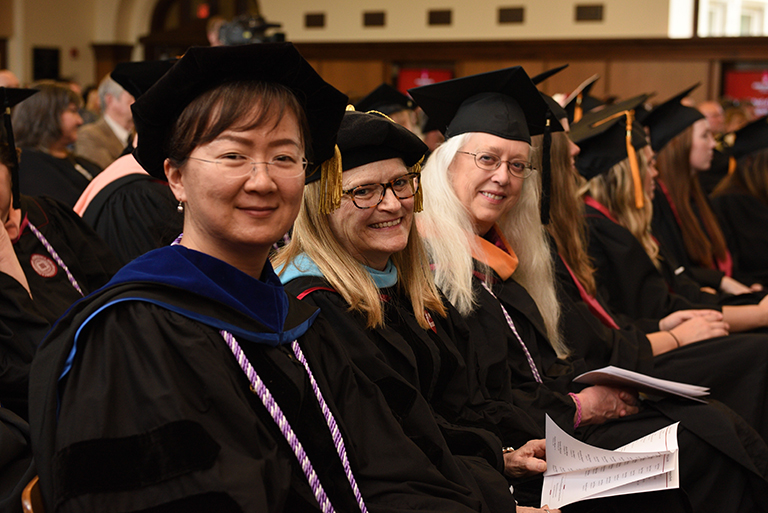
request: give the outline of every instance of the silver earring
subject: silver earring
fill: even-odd
[[[184,206],[182,201],[180,200],[178,205],[177,206],[177,212],[179,213],[183,213],[184,211]]]

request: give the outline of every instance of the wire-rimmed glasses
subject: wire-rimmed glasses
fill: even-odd
[[[228,153],[216,159],[211,160],[195,157],[187,157],[190,159],[214,164],[219,172],[227,178],[241,178],[246,176],[255,171],[258,164],[266,164],[268,175],[272,177],[292,178],[304,174],[309,163],[305,158],[287,154],[281,154],[274,157],[268,162],[259,162],[249,156],[237,153]]]
[[[514,177],[523,179],[529,177],[536,170],[527,162],[522,160],[504,161],[496,154],[485,152],[474,153],[463,151],[456,152],[473,156],[476,166],[485,171],[492,172],[499,168],[502,163],[507,164],[507,171]]]

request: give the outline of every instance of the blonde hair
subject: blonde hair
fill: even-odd
[[[438,286],[462,315],[468,315],[477,307],[472,285],[474,263],[472,255],[473,249],[479,252],[470,215],[453,190],[451,175],[453,160],[456,154],[468,141],[473,133],[467,133],[449,139],[432,154],[422,172],[422,183],[428,192],[424,197],[424,211],[416,216],[419,229],[425,237],[426,246],[435,268],[435,280]],[[554,268],[539,212],[540,179],[537,172],[524,180],[519,199],[509,212],[500,218],[497,224],[519,258],[519,265],[514,274],[515,280],[525,287],[536,303],[544,320],[550,343],[559,356],[566,356],[568,351],[558,331],[559,309],[554,282]],[[485,275],[486,282],[490,284],[490,270],[485,266],[482,271]]]
[[[633,179],[628,158],[625,158],[605,173],[601,173],[584,183],[580,191],[581,195],[587,192],[597,201],[607,207],[610,213],[615,217],[619,224],[629,230],[632,234],[642,245],[648,255],[658,268],[660,264],[659,247],[651,233],[651,221],[653,213],[651,200],[646,193],[643,208],[637,209],[635,205]],[[648,159],[644,151],[637,151],[637,157],[641,176],[647,176]]]
[[[318,180],[305,187],[303,202],[293,228],[291,241],[277,253],[273,260],[274,267],[283,266],[283,270],[301,254],[306,254],[318,267],[326,280],[348,303],[350,311],[356,311],[366,316],[368,329],[385,326],[382,300],[377,286],[362,264],[350,255],[336,238],[331,229],[328,214],[320,213],[321,185]],[[411,301],[415,318],[422,328],[430,329],[424,314],[425,308],[445,318],[447,312],[432,277],[425,250],[414,223],[411,228],[407,245],[403,250],[392,255],[391,259],[398,272],[397,286]]]

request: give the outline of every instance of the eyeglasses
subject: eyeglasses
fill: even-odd
[[[490,153],[473,153],[462,151],[456,152],[473,156],[476,166],[482,170],[491,172],[499,168],[502,163],[507,163],[507,170],[512,176],[523,179],[529,177],[535,170],[528,162],[522,161],[504,161],[497,155]]]
[[[189,159],[215,164],[218,172],[228,178],[241,178],[246,176],[255,171],[257,164],[266,164],[268,175],[274,178],[291,178],[303,175],[309,163],[305,158],[301,158],[297,156],[284,154],[273,157],[271,161],[267,162],[258,162],[249,156],[237,153],[228,153],[215,160],[209,160],[190,156]]]
[[[395,196],[399,199],[407,199],[413,197],[419,189],[419,175],[415,173],[409,173],[396,178],[386,183],[376,183],[360,185],[343,191],[343,194],[349,195],[357,208],[363,209],[367,209],[375,207],[383,201],[387,189],[390,188]]]

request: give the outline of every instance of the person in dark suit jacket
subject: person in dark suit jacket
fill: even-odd
[[[104,169],[120,156],[128,142],[133,125],[132,114],[130,108],[135,98],[109,76],[102,81],[99,87],[99,91],[103,112],[102,118],[93,123],[82,126],[79,131],[76,146],[76,153],[96,163]]]

